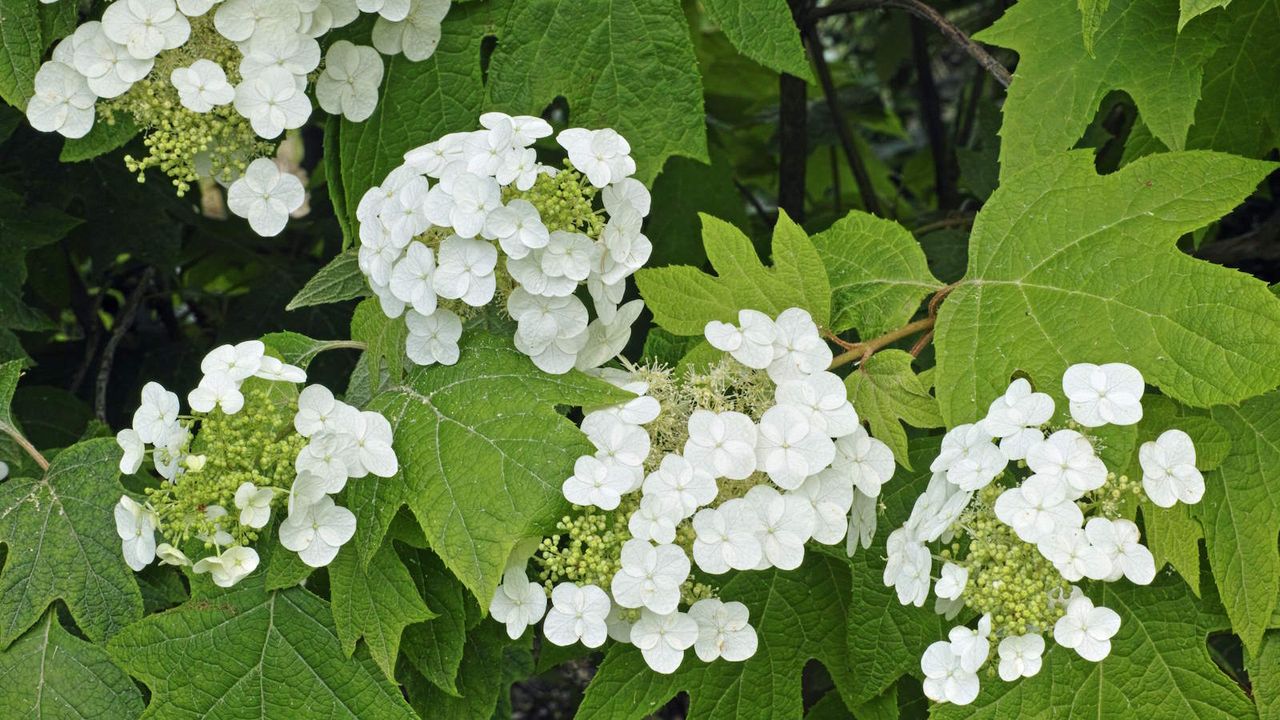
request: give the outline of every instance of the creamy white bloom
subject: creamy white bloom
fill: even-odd
[[[1101,549],[1092,545],[1084,531],[1079,528],[1064,528],[1060,527],[1051,535],[1041,540],[1038,546],[1042,554],[1053,563],[1060,574],[1069,582],[1077,582],[1086,577],[1099,580],[1106,578],[1112,571],[1112,563],[1107,554]]]
[[[629,491],[632,483],[632,473],[627,471],[624,466],[614,463],[606,463],[593,456],[581,456],[575,461],[574,472],[562,485],[562,492],[566,499],[576,505],[598,507],[605,510],[612,510],[618,507],[622,495]]]
[[[198,113],[209,112],[213,107],[229,104],[234,100],[235,90],[228,82],[223,68],[210,60],[199,59],[187,67],[175,68],[170,75],[170,81],[178,91],[181,104],[188,109]]]
[[[355,439],[350,434],[325,431],[319,431],[312,436],[310,441],[299,453],[295,461],[295,468],[299,473],[308,472],[324,478],[326,482],[325,492],[329,494],[337,493],[344,488],[353,468],[358,467],[359,461]]]
[[[547,612],[543,627],[545,637],[553,644],[564,646],[579,642],[590,648],[600,647],[608,636],[607,619],[612,606],[606,591],[594,585],[579,586],[570,582],[562,582],[554,587],[551,594],[552,608]]]
[[[658,614],[667,614],[675,611],[680,601],[680,586],[688,576],[691,568],[688,558],[679,546],[668,544],[654,546],[645,540],[634,538],[625,543],[621,552],[621,567],[611,580],[611,592],[616,602],[623,607],[634,608],[644,607]]]
[[[221,587],[232,587],[242,579],[254,571],[259,566],[259,557],[257,552],[252,548],[237,545],[227,548],[217,555],[204,558],[196,562],[192,569],[194,573],[199,574],[209,572],[215,584]]]
[[[783,570],[793,570],[801,565],[804,555],[804,544],[811,538],[815,523],[813,507],[807,499],[790,494],[781,494],[769,486],[760,485],[750,489],[744,499],[758,519],[757,538],[763,550],[762,565],[776,567]]]
[[[830,348],[820,335],[817,327],[809,313],[801,308],[789,308],[778,315],[775,321],[774,359],[767,369],[770,377],[777,383],[800,376],[813,374],[827,369],[833,358]]]
[[[932,565],[932,559],[928,549],[923,543],[913,537],[906,528],[900,528],[889,534],[887,549],[888,559],[883,575],[883,581],[886,586],[895,588],[900,603],[904,605],[911,604],[921,608],[926,602],[931,584],[930,573]]]
[[[172,426],[176,423],[180,408],[178,396],[152,380],[145,384],[141,392],[141,403],[132,416],[132,428],[141,442],[146,443],[158,444],[168,435]]]
[[[153,58],[163,50],[176,48],[186,42],[190,34],[190,26],[185,16],[179,12],[173,0],[118,0],[108,6],[102,15],[102,28],[108,38],[125,47],[132,57],[144,60]]]
[[[718,491],[714,478],[702,468],[694,465],[680,455],[669,453],[661,460],[660,467],[645,478],[643,488],[645,495],[654,495],[674,498],[681,518],[692,516],[700,506],[709,504],[715,498]]]
[[[247,78],[256,76],[266,69],[274,67],[283,69],[296,78],[301,78],[305,81],[306,76],[319,66],[321,54],[319,45],[316,40],[296,32],[257,32],[247,41],[240,44],[242,59],[238,68],[242,77]]]
[[[239,388],[239,384],[226,374],[219,373],[204,376],[199,385],[188,394],[188,403],[193,411],[205,413],[212,412],[215,406],[220,408],[225,414],[235,414],[243,407],[244,397]]]
[[[635,161],[630,157],[630,146],[626,139],[611,129],[590,130],[579,128],[572,128],[561,132],[557,137],[557,141],[567,152],[571,163],[597,188],[602,188],[611,183],[619,181],[633,174],[636,169]]]
[[[810,414],[810,424],[830,437],[839,438],[856,432],[860,427],[857,413],[847,399],[845,386],[842,379],[831,373],[823,371],[780,383],[775,392],[775,399],[778,405],[786,405],[805,408]]]
[[[157,521],[155,514],[151,509],[138,503],[127,496],[122,496],[113,510],[117,533],[122,542],[122,552],[127,565],[135,571],[140,571],[154,560],[156,551],[155,532]]]
[[[335,429],[329,425],[330,420],[350,406],[335,399],[331,391],[319,384],[306,387],[298,394],[297,405],[298,409],[294,418],[294,428],[303,438],[308,438],[320,431]]]
[[[676,525],[682,519],[681,504],[678,498],[669,494],[663,495],[646,494],[641,500],[639,507],[630,515],[628,522],[628,529],[632,537],[648,540],[661,544],[674,542],[676,537]]]
[[[242,176],[231,184],[227,193],[227,206],[233,213],[248,220],[251,228],[258,234],[265,237],[277,235],[283,230],[291,213],[301,207],[305,200],[305,190],[297,176],[291,173],[282,172],[273,160],[266,158],[259,158],[251,162]]]
[[[859,545],[864,549],[869,548],[876,532],[878,522],[877,515],[877,505],[878,501],[876,497],[867,495],[855,487],[853,494],[853,500],[848,520],[848,528],[846,536],[846,554],[852,558]]]
[[[1000,449],[1009,460],[1019,460],[1025,458],[1030,445],[1044,437],[1039,427],[1048,422],[1054,411],[1054,403],[1051,397],[1044,393],[1033,392],[1029,381],[1024,378],[1018,378],[1011,383],[1003,396],[992,403],[986,416],[979,424],[984,431],[992,437],[1000,439]]]
[[[311,104],[304,91],[298,88],[294,75],[281,67],[266,67],[251,77],[244,78],[235,90],[234,104],[236,111],[249,120],[255,133],[261,137],[269,139],[277,137],[285,130],[298,128],[305,124],[311,113]]]
[[[833,468],[829,468],[808,478],[791,495],[807,500],[813,509],[813,520],[812,539],[822,544],[833,545],[844,539],[848,528],[848,516],[854,501],[854,488],[845,477]]]
[[[409,332],[406,342],[406,353],[411,360],[419,365],[428,365],[436,363],[447,365],[454,365],[460,356],[458,344],[462,331],[461,321],[456,315],[447,309],[438,307],[431,315],[423,315],[411,310],[406,314],[406,323]]]
[[[924,493],[916,500],[909,518],[904,527],[910,530],[913,536],[924,542],[932,542],[942,537],[945,541],[949,536],[951,527],[967,506],[972,497],[972,493],[964,491],[948,481],[944,473],[934,473]]]
[[[496,286],[494,270],[497,260],[497,251],[492,244],[483,240],[469,239],[453,235],[444,240],[439,248],[438,265],[433,276],[433,289],[441,297],[460,300],[476,308],[485,305],[493,298]]]
[[[694,560],[702,571],[714,574],[721,574],[731,569],[748,570],[757,566],[761,561],[763,550],[757,535],[759,528],[758,517],[744,499],[732,499],[715,508],[704,508],[695,514],[691,522],[696,535],[692,548]]]
[[[354,463],[348,468],[352,477],[361,477],[368,473],[385,478],[393,477],[398,470],[398,460],[392,447],[393,432],[389,421],[379,413],[371,411],[364,411],[353,417],[354,423],[349,432],[355,442]]]
[[[1063,375],[1063,390],[1068,399],[1072,418],[1085,427],[1097,427],[1108,424],[1129,425],[1137,423],[1142,418],[1142,409],[1140,401],[1145,389],[1143,377],[1137,369],[1122,363],[1112,363],[1097,365],[1083,363],[1070,366]]]
[[[1140,533],[1138,527],[1132,521],[1122,518],[1110,519],[1095,516],[1086,523],[1084,532],[1092,545],[1109,558],[1111,565],[1111,572],[1101,580],[1114,581],[1123,576],[1135,584],[1144,585],[1149,584],[1154,580],[1156,569],[1154,558],[1150,550],[1140,543]]]
[[[547,600],[545,592],[540,584],[529,581],[522,567],[513,567],[506,570],[502,584],[498,587],[490,604],[489,610],[494,619],[506,624],[508,636],[512,639],[518,639],[527,627],[537,623],[542,617],[546,609]]]
[[[427,59],[434,53],[441,36],[441,22],[449,10],[450,0],[412,0],[408,15],[402,21],[391,21],[382,16],[378,18],[373,28],[372,41],[375,48],[383,54],[394,55],[403,52],[406,59],[415,62]]]
[[[413,242],[408,245],[405,255],[395,263],[390,279],[390,291],[399,299],[412,306],[415,312],[424,316],[432,315],[437,306],[437,297],[433,284],[433,277],[435,270],[434,252],[424,244],[419,242]]]
[[[161,543],[156,546],[155,554],[161,565],[180,566],[187,566],[191,565],[191,561],[182,551],[168,543]]]
[[[1009,636],[1001,640],[998,646],[999,662],[998,672],[1002,680],[1010,682],[1022,677],[1032,677],[1040,671],[1042,664],[1042,657],[1045,647],[1044,638],[1038,634],[1028,634],[1017,636]]]
[[[239,382],[251,376],[259,370],[266,346],[259,340],[248,340],[233,345],[225,344],[212,349],[201,361],[201,371],[206,376],[218,374],[226,375],[234,381]]]
[[[117,433],[116,440],[123,452],[119,464],[120,472],[127,475],[137,472],[141,465],[146,451],[145,445],[137,431],[131,428],[126,428]]]
[[[1056,622],[1053,633],[1055,641],[1062,646],[1074,650],[1083,658],[1092,662],[1099,662],[1109,654],[1111,649],[1111,638],[1118,632],[1121,622],[1120,616],[1114,611],[1105,607],[1096,607],[1087,596],[1081,595],[1074,598],[1068,603],[1065,615]]]
[[[603,460],[613,461],[625,466],[641,468],[650,451],[650,439],[648,433],[641,427],[623,422],[616,417],[603,415],[594,417],[591,423],[584,423],[583,431],[598,450],[597,457]]]
[[[284,382],[296,384],[306,382],[306,373],[302,368],[286,363],[274,357],[268,356],[263,356],[258,369],[254,374],[255,377],[272,381]]]
[[[946,561],[941,570],[941,576],[935,585],[934,592],[939,598],[947,600],[955,600],[960,598],[966,588],[969,576],[969,569]]]
[[[339,114],[354,122],[360,122],[370,117],[378,102],[378,92],[384,72],[381,56],[373,47],[355,45],[345,40],[339,40],[329,47],[325,57],[325,69],[316,80],[315,89],[318,102],[325,111],[335,115]]]
[[[356,0],[356,4],[361,12],[370,13],[376,13],[390,21],[397,21],[402,20],[408,15],[411,5],[410,0]]]
[[[585,370],[597,367],[620,355],[630,340],[632,326],[644,308],[643,300],[638,298],[623,305],[606,321],[603,315],[590,322],[587,329],[587,339],[575,362],[575,367],[581,370]]]
[[[768,409],[763,415],[759,424],[756,446],[757,467],[765,471],[773,482],[783,489],[796,489],[808,477],[827,467],[835,457],[835,446],[830,437],[810,424],[810,414],[804,410],[793,406],[780,404]]]
[[[1023,541],[1035,544],[1043,542],[1057,532],[1080,527],[1083,523],[1083,515],[1080,509],[1073,501],[1066,484],[1058,479],[1033,474],[1023,482],[1021,486],[1004,490],[997,499],[994,509],[997,516],[1001,521],[1010,526]]]
[[[891,479],[895,470],[895,461],[891,449],[884,443],[870,436],[861,426],[857,426],[853,432],[835,440],[836,456],[830,467],[842,476],[850,479],[854,486],[866,496],[874,498],[880,494],[883,484]]]
[[[739,310],[739,327],[717,321],[708,322],[704,329],[704,334],[709,343],[715,348],[729,353],[736,360],[746,366],[756,369],[765,369],[773,362],[774,356],[773,344],[776,337],[776,330],[773,320],[763,313],[748,309]]]
[[[602,201],[607,212],[611,215],[622,213],[624,207],[630,207],[643,217],[649,214],[651,206],[651,196],[644,184],[633,178],[625,178],[607,185],[601,192]],[[550,133],[550,126],[547,126],[547,132]]]
[[[126,92],[133,84],[147,75],[154,66],[154,59],[137,59],[130,55],[127,48],[107,37],[100,22],[92,21],[79,26],[69,40],[69,45],[73,46],[71,63],[77,71],[84,76],[90,89],[100,98],[114,98]]]
[[[526,200],[517,198],[502,206],[494,209],[487,215],[484,234],[496,238],[504,253],[512,258],[519,259],[528,255],[531,250],[546,247],[550,239],[550,232],[543,223],[536,207]]]
[[[948,635],[952,651],[960,658],[960,666],[964,671],[976,673],[987,660],[990,650],[991,619],[990,615],[985,614],[979,619],[978,628],[969,628],[965,626],[958,626],[951,629]]]
[[[972,492],[985,487],[1006,467],[1008,459],[992,441],[992,437],[979,424],[962,424],[947,432],[942,441],[940,452],[929,467],[933,473],[945,472],[948,480],[963,490]]]
[[[976,698],[980,688],[980,684],[976,672],[963,670],[960,656],[955,653],[950,642],[938,641],[928,646],[921,659],[921,669],[925,676],[923,687],[926,696],[937,702],[947,702],[966,706]]]
[[[274,490],[268,487],[260,488],[251,482],[244,482],[237,488],[234,498],[235,505],[240,511],[239,520],[240,524],[257,529],[264,527],[270,519],[270,504],[274,494]]]
[[[301,23],[299,3],[293,2],[282,2],[278,0],[226,0],[218,8],[214,16],[215,29],[224,37],[234,42],[243,42],[260,33],[267,35],[281,35],[296,32]]]
[[[1164,432],[1156,440],[1144,443],[1139,450],[1139,462],[1143,471],[1142,484],[1147,497],[1157,506],[1167,508],[1179,502],[1194,504],[1201,500],[1205,489],[1203,476],[1196,466],[1195,448],[1190,436],[1181,430],[1173,429]]]
[[[645,607],[641,612],[641,618],[631,627],[630,642],[640,649],[646,662],[653,671],[664,674],[673,673],[682,662],[684,651],[696,643],[700,635],[698,623],[688,615],[682,612],[656,613]]]
[[[55,60],[42,64],[34,80],[35,95],[28,101],[26,117],[34,129],[44,132],[57,132],[67,138],[80,138],[88,133],[94,123],[96,95],[89,86],[84,76],[69,65]],[[68,41],[58,46],[63,47]]]
[[[304,470],[299,472],[291,485],[287,507],[288,516],[302,515],[306,509],[327,496],[327,489],[330,483],[326,478],[310,471]]]
[[[537,140],[552,135],[553,129],[548,122],[539,117],[526,115],[512,116],[499,112],[488,112],[481,114],[479,120],[480,124],[487,129],[494,130],[508,125],[511,130],[511,142],[518,146],[526,146],[531,145]]]
[[[724,602],[716,598],[706,598],[695,602],[687,613],[698,624],[698,637],[694,647],[697,657],[704,662],[711,662],[720,658],[733,662],[743,661],[755,654],[758,644],[757,634],[749,623],[749,609],[738,601]]]
[[[1107,468],[1100,458],[1096,456],[1092,444],[1081,434],[1073,430],[1064,429],[1055,432],[1042,442],[1033,443],[1028,450],[1026,458],[1027,465],[1034,473],[1055,479],[1067,485],[1076,497],[1105,485],[1107,474]]]
[[[291,510],[289,516],[280,524],[279,533],[281,544],[287,549],[298,553],[301,560],[310,567],[323,567],[333,561],[342,545],[349,541],[354,534],[356,526],[355,516],[346,508],[335,505],[332,499],[326,495],[296,512]]]

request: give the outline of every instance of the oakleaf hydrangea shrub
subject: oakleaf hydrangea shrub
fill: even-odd
[[[411,61],[425,60],[433,54],[451,0],[118,0],[107,5],[98,20],[85,22],[53,48],[52,58],[40,67],[25,115],[34,128],[74,139],[86,136],[96,123],[131,122],[144,130],[145,157],[124,156],[127,167],[143,180],[145,171],[155,167],[169,177],[180,196],[201,180],[229,185],[227,208],[248,220],[253,230],[263,236],[277,235],[305,200],[301,181],[272,162],[280,135],[301,128],[313,115],[309,87],[322,110],[358,123],[373,115],[384,73],[383,56],[403,55]],[[370,47],[344,40],[326,41],[326,34],[355,22],[364,13],[375,14]]]
[[[253,545],[263,540],[275,515],[285,513],[276,528],[279,543],[310,567],[326,567],[354,534],[357,522],[351,511],[333,501],[350,480],[372,475],[388,479],[399,470],[389,422],[379,413],[359,410],[339,400],[322,384],[297,388],[307,380],[305,371],[266,354],[263,342],[254,340],[215,348],[201,361],[202,380],[187,396],[190,414],[182,414],[179,397],[156,382],[147,382],[130,428],[119,431],[117,441],[123,451],[119,469],[126,474],[138,473],[148,455],[160,486],[147,488],[141,501],[124,494],[115,508],[115,521],[127,565],[137,572],[158,559],[161,564],[189,567],[196,574],[209,573],[216,585],[230,588],[257,568],[261,557]]]
[[[531,561],[537,581],[531,581],[525,558],[517,556],[489,606],[514,639],[545,616],[542,630],[549,643],[598,647],[607,637],[639,647],[648,666],[658,673],[674,673],[691,647],[700,661],[744,661],[755,653],[759,641],[746,605],[718,594],[716,586],[726,573],[799,568],[810,543],[833,545],[868,532],[863,518],[873,513],[882,486],[895,472],[889,448],[866,434],[838,376],[826,371],[834,356],[807,311],[791,307],[774,318],[753,310],[741,310],[739,325],[711,321],[704,337],[724,354],[708,366],[681,372],[659,364],[600,370],[602,378],[638,395],[622,405],[588,409],[581,426],[597,452],[579,457],[561,490],[574,509],[557,524],[558,533],[543,539]]]
[[[456,364],[463,324],[493,302],[516,323],[515,346],[545,372],[556,374],[597,367],[620,353],[630,337],[630,328],[644,306],[638,299],[621,305],[627,279],[647,262],[653,247],[640,228],[651,207],[649,191],[631,176],[636,168],[627,140],[612,130],[563,129],[555,139],[568,155],[562,168],[540,163],[533,143],[552,134],[552,126],[541,118],[492,112],[480,116],[481,130],[450,134],[405,153],[403,163],[363,195],[356,212],[359,223],[359,265],[389,319],[403,317],[408,331],[406,354],[416,365]],[[575,291],[585,284],[594,310],[594,318]]]
[[[979,422],[957,426],[944,435],[940,452],[930,466],[933,476],[904,525],[889,534],[884,582],[895,589],[900,603],[923,606],[933,592],[937,612],[951,619],[964,610],[980,615],[975,629],[961,624],[926,649],[920,661],[926,695],[936,701],[967,705],[979,695],[979,673],[997,651],[999,677],[1008,683],[1039,673],[1047,636],[1086,660],[1101,663],[1108,655],[1122,619],[1114,610],[1095,604],[1077,584],[1083,581],[1152,583],[1157,570],[1152,553],[1141,543],[1138,525],[1123,516],[1123,503],[1144,499],[1162,508],[1199,502],[1206,491],[1191,438],[1182,430],[1170,429],[1139,447],[1140,482],[1108,470],[1098,451],[1105,441],[1091,431],[1110,425],[1129,426],[1141,421],[1144,384],[1141,372],[1124,363],[1072,365],[1061,378],[1071,420],[1055,426],[1055,401],[1022,378],[1014,380]]]

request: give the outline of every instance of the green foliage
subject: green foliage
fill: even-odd
[[[931,428],[943,426],[937,400],[930,392],[930,386],[920,378],[912,367],[913,358],[906,352],[898,350],[885,350],[874,355],[846,377],[845,382],[850,400],[861,418],[869,424],[872,436],[886,443],[892,450],[898,462],[911,469],[908,452],[908,442],[904,424],[919,428]]]
[[[966,276],[944,302],[938,318],[936,386],[943,417],[950,425],[974,420],[1003,389],[1015,370],[1025,371],[1045,391],[1061,395],[1056,384],[1066,366],[1074,362],[1107,362],[1119,357],[1143,369],[1146,379],[1174,399],[1196,406],[1235,402],[1280,384],[1280,304],[1261,282],[1239,273],[1190,258],[1172,247],[1176,238],[1218,218],[1248,196],[1273,166],[1224,155],[1198,152],[1159,155],[1138,161],[1111,175],[1097,176],[1086,153],[1056,155],[1015,175],[994,193],[975,221]]]
[[[376,665],[366,655],[348,660],[333,624],[328,603],[303,589],[268,592],[250,578],[235,590],[192,601],[136,623],[112,639],[108,649],[115,661],[150,688],[153,697],[143,717],[160,719],[198,717],[215,719],[274,718],[294,720],[348,716],[373,719],[414,717],[397,688],[386,681]],[[190,672],[192,658],[200,658],[199,672]]]
[[[56,611],[50,609],[44,617],[6,650],[0,652],[0,671],[5,678],[5,687],[0,692],[0,714],[7,718],[36,718],[52,720],[91,718],[133,718],[144,710],[141,693],[125,673],[113,664],[104,650],[67,632],[56,619]]]
[[[786,0],[706,0],[704,5],[710,19],[719,26],[728,38],[741,53],[769,68],[812,81],[813,77]]]
[[[9,548],[0,577],[0,646],[7,646],[31,628],[56,599],[65,603],[80,630],[93,642],[105,641],[142,615],[142,598],[132,574],[125,565],[110,510],[123,493],[116,466],[121,452],[112,439],[97,439],[78,444],[58,453],[41,479],[13,478],[0,485],[0,540]]]
[[[351,657],[359,638],[363,637],[374,660],[389,678],[394,680],[394,665],[398,656],[402,632],[406,626],[431,619],[435,616],[421,598],[410,574],[390,544],[383,544],[366,565],[361,562],[354,547],[341,552],[330,567],[331,600],[337,633],[346,655]]]
[[[286,306],[286,310],[293,310],[306,307],[354,299],[368,294],[367,282],[358,267],[357,252],[347,251],[337,256],[308,281]]]
[[[502,696],[513,680],[528,675],[532,670],[532,659],[528,646],[529,640],[512,642],[506,637],[504,625],[490,621],[477,625],[466,637],[466,648],[457,673],[457,694],[423,681],[423,677],[410,675],[406,682],[410,703],[422,717],[444,717],[461,720],[487,720],[510,715],[509,702]]]
[[[45,46],[40,26],[38,4],[30,0],[3,0],[0,4],[0,99],[19,109],[25,109],[27,101],[34,93],[34,78],[39,67]]]
[[[139,133],[139,129],[131,117],[121,116],[112,123],[101,121],[97,122],[86,136],[76,139],[67,139],[58,158],[63,162],[80,162],[103,155],[123,146]]]
[[[417,368],[409,373],[404,383],[376,396],[370,407],[386,415],[395,430],[395,447],[402,470],[399,478],[377,482],[375,477],[349,484],[348,499],[362,529],[355,542],[364,563],[369,563],[399,506],[407,504],[420,523],[429,545],[486,609],[514,545],[521,539],[540,536],[568,508],[559,486],[572,472],[573,461],[591,447],[574,425],[553,410],[555,405],[605,405],[630,396],[604,383],[575,372],[551,377],[536,370],[531,361],[504,342],[475,330],[463,339],[462,356],[457,365]]]
[[[421,548],[402,546],[399,550],[400,558],[407,567],[419,593],[438,615],[426,622],[409,625],[404,632],[403,655],[406,662],[427,680],[449,696],[460,697],[457,680],[467,638],[467,630],[480,620],[479,613],[472,610],[479,607],[469,600],[466,589],[444,566],[438,557],[429,551]]]

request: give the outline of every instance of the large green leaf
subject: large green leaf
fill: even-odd
[[[705,0],[702,4],[709,18],[717,24],[739,52],[769,68],[813,81],[812,75],[799,34],[786,0]]]
[[[1100,663],[1088,662],[1050,640],[1039,674],[1007,684],[994,677],[982,676],[982,691],[973,705],[961,707],[952,705],[938,706],[931,717],[943,720],[1031,717],[1049,720],[1091,717],[1119,720],[1146,720],[1153,718],[1232,720],[1256,717],[1256,710],[1238,686],[1216,667],[1205,642],[1210,632],[1225,628],[1226,621],[1211,598],[1198,602],[1179,578],[1161,575],[1151,586],[1139,587],[1122,581],[1094,588],[1089,593],[1097,603],[1115,610],[1121,617],[1121,628],[1112,640],[1111,654]]]
[[[1217,407],[1212,410],[1213,419],[1223,426],[1232,439],[1232,450],[1218,469],[1205,477],[1205,497],[1190,510],[1203,527],[1210,565],[1233,629],[1251,650],[1256,650],[1266,629],[1280,593],[1280,551],[1276,548],[1280,535],[1280,393],[1274,392],[1247,401],[1238,407]]]
[[[55,600],[63,600],[81,631],[92,641],[103,641],[142,615],[142,598],[134,577],[124,562],[111,510],[124,491],[118,480],[119,449],[113,439],[95,439],[66,448],[56,456],[42,479],[14,478],[0,485],[0,541],[9,546],[0,580],[0,647],[6,647],[35,623]]]
[[[809,311],[816,323],[827,326],[831,312],[831,289],[821,258],[805,231],[781,212],[772,237],[772,268],[764,267],[750,240],[741,230],[717,218],[703,214],[703,241],[707,255],[717,275],[711,276],[694,267],[682,266],[642,269],[636,275],[637,284],[658,325],[676,335],[701,335],[707,322],[716,320],[736,323],[740,309],[754,309],[773,316],[790,307],[800,307]]]
[[[0,690],[0,718],[34,718],[38,720],[83,720],[89,718],[135,718],[143,711],[142,695],[126,674],[112,663],[104,649],[69,634],[57,620],[55,610],[49,610],[43,619],[0,655],[0,676],[6,680]]]
[[[457,673],[457,693],[449,693],[410,671],[405,674],[405,684],[410,702],[423,718],[447,718],[451,720],[489,720],[493,718],[512,717],[507,690],[513,681],[526,678],[534,672],[530,649],[531,635],[513,642],[509,640],[502,624],[489,620],[480,623],[466,635],[466,650]]]
[[[976,420],[1005,388],[1015,369],[1027,372],[1037,387],[1060,396],[1061,373],[1072,363],[1121,361],[1134,365],[1167,396],[1195,407],[1237,402],[1280,385],[1280,302],[1262,282],[1235,271],[1194,259],[1176,250],[1175,239],[1220,217],[1249,195],[1274,165],[1210,152],[1171,153],[1144,158],[1107,177],[1096,175],[1088,151],[1058,154],[1008,179],[981,210],[974,224],[967,275],[942,304],[935,331],[938,360],[935,384],[944,419],[951,425]]]
[[[634,645],[616,645],[610,650],[588,688],[577,717],[592,720],[641,719],[655,712],[680,691],[690,696],[689,720],[715,719],[796,718],[802,716],[801,671],[811,658],[823,663],[842,692],[858,669],[851,664],[845,639],[847,615],[852,592],[848,562],[821,552],[809,551],[802,567],[791,571],[738,572],[722,585],[719,597],[747,604],[760,641],[756,653],[746,661],[702,663],[690,649],[677,672],[666,676],[651,671]]]
[[[368,294],[367,282],[358,265],[357,251],[349,250],[340,254],[318,271],[288,303],[285,310],[294,310],[306,307],[354,299]]]
[[[545,535],[568,506],[559,489],[577,457],[592,448],[574,424],[554,410],[555,405],[595,405],[621,401],[631,395],[576,371],[555,377],[538,371],[530,360],[504,341],[472,329],[462,341],[461,358],[456,365],[418,368],[409,373],[404,383],[377,396],[370,405],[392,421],[401,474],[390,480],[367,479],[348,485],[348,500],[361,528],[355,539],[365,563],[371,560],[399,506],[407,504],[416,516],[432,548],[486,609],[501,578],[509,554],[518,540]]]
[[[1180,9],[1178,23],[1178,27],[1180,31],[1189,22],[1196,17],[1210,10],[1221,7],[1225,7],[1230,4],[1231,0],[1180,0]]]
[[[35,0],[0,0],[0,99],[20,109],[25,109],[27,101],[34,95],[34,79],[39,67],[45,47],[41,29],[39,5]]]
[[[1074,3],[1057,0],[1023,0],[1012,6],[996,24],[977,35],[978,40],[1018,51],[1020,60],[1003,108],[1004,122],[1000,131],[1002,178],[1006,178],[1044,156],[1073,148],[1093,118],[1104,95],[1114,90],[1124,90],[1132,96],[1149,128],[1169,148],[1181,150],[1194,117],[1205,64],[1217,46],[1209,26],[1198,23],[1177,32],[1178,7],[1164,0],[1112,0],[1100,20],[1090,53],[1084,39],[1081,18]]]
[[[1250,660],[1248,666],[1252,688],[1258,707],[1261,720],[1280,720],[1280,631],[1271,631],[1265,637],[1262,647]]]
[[[387,681],[368,656],[346,657],[332,621],[329,603],[300,588],[268,593],[260,584],[261,572],[231,591],[190,602],[133,624],[111,640],[108,650],[120,665],[151,689],[151,701],[143,718],[207,718],[211,720],[328,720],[339,717],[415,719],[397,687]]]
[[[872,436],[886,443],[892,450],[896,461],[910,469],[912,465],[908,455],[908,443],[904,424],[919,428],[935,428],[943,425],[936,398],[931,394],[929,385],[920,378],[912,367],[913,359],[906,351],[891,349],[879,351],[844,379],[850,399],[861,419],[868,422]]]
[[[898,223],[855,211],[812,238],[829,276],[832,294],[831,330],[839,332],[855,327],[863,338],[873,337],[905,324],[918,309],[923,297],[942,288],[929,270],[925,255],[916,239]]]
[[[388,678],[394,680],[395,666],[401,643],[401,634],[406,626],[436,617],[420,596],[412,577],[390,544],[383,544],[365,567],[352,546],[339,553],[329,568],[332,608],[337,632],[345,654],[350,657],[355,651],[357,639],[363,637],[374,660]]]
[[[444,566],[438,557],[429,550],[413,547],[401,547],[399,556],[408,568],[418,590],[438,616],[426,622],[411,625],[405,629],[402,650],[406,661],[424,677],[447,694],[453,696],[458,696],[457,678],[464,651],[468,630],[473,621],[471,615],[478,619],[480,613],[470,610],[479,606],[469,603],[465,588]]]
[[[502,0],[492,3],[501,19],[498,41],[488,68],[488,98],[495,107],[512,113],[538,114],[559,96],[567,100],[570,124],[589,128],[612,127],[630,142],[639,180],[650,183],[671,155],[681,155],[703,161],[708,160],[701,85],[687,23],[679,3],[668,0],[615,0],[611,2],[581,2],[577,0]]]

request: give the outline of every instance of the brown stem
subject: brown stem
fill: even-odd
[[[912,322],[902,327],[875,338],[854,344],[844,352],[834,358],[828,369],[833,369],[859,360],[864,363],[876,352],[897,341],[923,331],[928,331],[932,329],[936,321],[935,317],[930,316]]]
[[[807,89],[805,81],[797,77],[783,73],[779,81],[779,158],[777,203],[779,208],[798,224],[804,222],[807,154]],[[763,214],[762,219],[769,223],[769,214]]]
[[[831,16],[873,9],[893,8],[905,11],[933,24],[954,44],[965,52],[990,74],[1004,87],[1009,87],[1011,76],[1008,70],[982,47],[936,10],[920,0],[838,0],[829,5],[813,10],[808,16],[809,21],[814,21]]]
[[[918,358],[923,350],[931,341],[934,336],[934,330],[930,329],[918,339],[909,352],[912,357]]]
[[[119,319],[103,351],[95,388],[95,415],[100,420],[106,423],[106,394],[115,354],[119,344],[135,319],[143,297],[155,273],[154,267],[148,267],[139,280],[137,285],[130,295]]]
[[[939,209],[945,211],[956,206],[958,202],[958,194],[956,184],[957,174],[942,115],[941,102],[932,69],[932,60],[929,55],[926,23],[914,15],[910,20],[913,60],[916,70],[917,80],[916,84],[923,124],[925,128],[933,161],[935,180],[935,191]]]
[[[919,226],[911,232],[918,237],[939,230],[954,227],[967,227],[973,223],[975,217],[972,213],[966,215],[946,218]]]
[[[37,464],[43,470],[47,470],[49,466],[47,459],[15,428],[4,422],[0,422],[0,431],[10,436]]]

